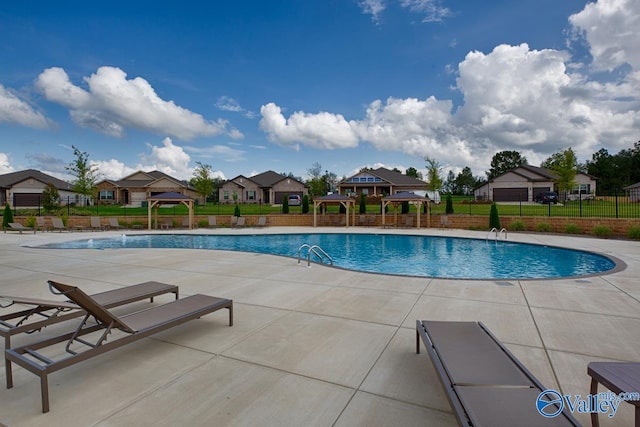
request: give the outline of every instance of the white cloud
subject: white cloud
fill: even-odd
[[[37,111],[26,101],[22,99],[14,92],[6,88],[0,83],[0,122],[10,123],[40,129],[48,129],[52,127],[52,123],[43,115]]]
[[[207,158],[225,161],[226,162],[235,162],[245,160],[245,150],[237,150],[225,145],[213,145],[203,148],[201,147],[185,146],[184,150],[201,158]]]
[[[230,132],[235,139],[243,135],[236,129],[228,130],[228,124],[225,120],[207,121],[200,115],[177,105],[172,101],[165,101],[158,96],[152,86],[144,79],[140,77],[128,79],[126,73],[119,68],[104,66],[98,69],[96,73],[84,78],[88,91],[70,82],[68,74],[61,68],[49,68],[42,72],[36,81],[36,85],[47,99],[69,108],[71,116],[75,123],[113,136],[122,136],[126,127],[163,134],[168,134],[180,139],[187,140],[203,136],[213,136]]]
[[[400,0],[401,6],[407,8],[413,12],[423,15],[422,22],[438,22],[447,17],[451,16],[451,12],[448,8],[441,6],[441,0]]]
[[[0,153],[0,174],[4,174],[9,173],[14,171],[14,169],[10,162],[8,154],[1,152]]]
[[[385,0],[361,0],[358,4],[362,10],[363,13],[371,15],[373,21],[377,23],[380,19],[380,16],[386,7]]]
[[[349,148],[357,146],[358,138],[350,123],[346,121],[342,115],[325,112],[314,114],[309,114],[302,112],[293,113],[288,119],[284,117],[279,106],[272,102],[262,106],[260,111],[262,115],[260,126],[268,135],[270,140],[297,148],[297,143],[302,143],[311,147],[328,149],[341,148]]]
[[[640,69],[640,24],[640,3],[636,0],[600,0],[592,3],[588,3],[582,11],[571,16],[569,20],[576,30],[583,33],[588,41],[593,61],[594,68],[600,70],[612,70],[621,65],[629,64],[636,70]]]
[[[247,118],[252,119],[256,117],[255,113],[246,109],[242,107],[236,99],[226,96],[221,96],[216,103],[216,107],[221,110],[235,112],[240,113]]]
[[[157,146],[147,143],[147,147],[151,150],[150,154],[144,154],[140,156],[142,164],[142,169],[147,170],[158,170],[174,177],[181,179],[188,179],[192,176],[193,170],[189,165],[191,158],[182,147],[174,145],[171,139],[167,137],[162,142],[162,146]]]

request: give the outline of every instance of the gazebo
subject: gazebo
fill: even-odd
[[[345,224],[347,228],[349,225],[349,212],[351,207],[352,215],[352,223],[355,224],[355,200],[349,197],[335,193],[320,197],[314,199],[314,209],[313,213],[314,217],[314,227],[318,226],[317,225],[317,211],[321,206],[331,204],[338,204],[344,206],[346,211],[345,216]],[[323,215],[324,217],[324,210]]]
[[[148,229],[152,230],[152,211],[155,207],[155,223],[157,229],[158,219],[158,209],[161,204],[184,204],[188,209],[189,220],[188,225],[189,229],[193,229],[194,217],[194,199],[177,192],[167,192],[151,196],[147,198],[148,204]]]
[[[427,204],[427,227],[430,227],[429,204],[429,199],[411,192],[402,192],[387,196],[382,199],[382,225],[385,226],[385,209],[390,203],[394,208],[394,219],[397,225],[397,206],[402,203],[405,202],[416,206],[417,210],[417,216],[416,227],[420,229],[421,208],[423,204]]]

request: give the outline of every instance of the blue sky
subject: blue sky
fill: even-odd
[[[73,160],[72,145],[88,153],[104,178],[120,178],[135,171],[157,169],[183,179],[191,177],[196,162],[209,163],[220,177],[229,178],[272,170],[304,177],[315,162],[342,178],[364,167],[425,168],[425,156],[438,160],[443,174],[469,166],[475,176],[484,176],[493,155],[500,150],[518,150],[536,165],[557,151],[572,147],[582,162],[602,147],[614,154],[640,140],[640,3],[635,0],[541,0],[480,2],[465,0],[287,0],[228,2],[111,2],[99,5],[82,2],[3,2],[0,14],[0,174],[32,167],[65,179],[65,166]]]

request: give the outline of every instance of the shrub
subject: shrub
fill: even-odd
[[[235,217],[239,217],[241,216],[240,212],[240,208],[239,205],[236,205],[234,211],[234,215]]]
[[[366,197],[364,193],[360,193],[359,212],[361,214],[366,214]]]
[[[208,226],[208,220],[207,220],[202,219],[197,222],[198,228],[207,228]]]
[[[3,214],[2,227],[4,228],[8,228],[8,224],[13,222],[13,213],[8,203],[6,203]]]
[[[453,214],[454,212],[452,198],[450,194],[448,194],[446,200],[445,214]]]
[[[577,225],[573,223],[570,223],[565,226],[565,232],[569,234],[580,234],[583,232],[582,231]]]
[[[492,203],[490,212],[489,225],[489,229],[494,229],[492,228],[500,229],[500,222],[496,203]]]
[[[536,231],[541,232],[550,232],[551,230],[551,225],[547,223],[543,222],[536,224],[535,229]]]
[[[605,225],[596,225],[593,229],[593,234],[598,237],[602,238],[606,238],[610,237],[612,233],[611,228]]]
[[[525,231],[526,229],[526,227],[523,221],[517,220],[515,221],[513,221],[509,226],[510,230],[515,231]]]
[[[284,214],[288,214],[289,212],[288,198],[288,194],[286,194],[283,196],[282,209],[282,213]],[[238,214],[237,216],[239,216]]]
[[[302,213],[304,214],[309,213],[309,199],[308,195],[304,195],[302,199]]]
[[[627,233],[627,237],[634,240],[640,240],[640,226],[631,226],[628,231]]]

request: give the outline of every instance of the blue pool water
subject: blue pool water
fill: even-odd
[[[429,277],[479,279],[531,279],[581,276],[602,273],[615,268],[615,262],[607,257],[589,252],[538,245],[488,240],[444,237],[376,234],[307,234],[243,235],[200,235],[157,234],[153,235],[124,235],[112,238],[79,240],[63,243],[48,244],[40,247],[47,248],[84,249],[153,248],[184,248],[240,251],[296,257],[302,244],[318,245],[332,257],[335,266],[352,270],[377,273]],[[302,250],[302,256],[306,263],[307,250]]]

